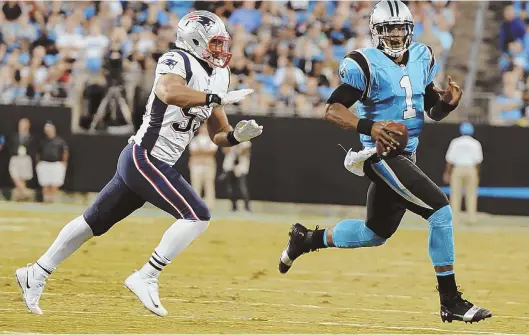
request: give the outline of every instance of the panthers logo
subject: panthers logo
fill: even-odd
[[[346,68],[345,65],[341,65],[343,66],[340,68],[339,74],[342,79],[345,79],[346,72]]]

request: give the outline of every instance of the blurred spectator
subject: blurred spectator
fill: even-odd
[[[32,156],[34,153],[34,140],[30,133],[30,121],[26,118],[22,118],[18,124],[18,132],[14,133],[8,142],[11,156],[9,164],[9,170],[10,176],[15,186],[12,195],[12,200],[17,201],[30,199],[31,193],[27,187],[27,182],[33,178],[33,165]]]
[[[204,199],[209,208],[214,208],[215,198],[215,187],[216,171],[217,171],[215,154],[216,154],[218,148],[210,139],[206,125],[202,125],[199,129],[197,134],[192,140],[189,145],[190,155],[189,161],[190,179],[193,188],[201,197],[204,190]]]
[[[3,4],[2,9],[3,13],[6,20],[11,21],[15,21],[23,14],[22,9],[18,1],[7,1]]]
[[[499,40],[501,50],[506,51],[509,43],[518,39],[522,39],[524,37],[526,28],[524,22],[518,17],[516,17],[515,8],[511,5],[509,5],[504,8],[504,17],[505,21],[501,24]]]
[[[223,168],[223,173],[219,176],[219,180],[226,182],[227,192],[232,204],[232,211],[235,212],[238,210],[237,202],[240,197],[244,200],[244,204],[246,212],[250,212],[250,197],[247,182],[247,176],[249,172],[250,162],[250,150],[252,145],[250,141],[240,143],[236,146],[232,147],[223,148],[223,152],[225,155],[222,168]]]
[[[511,125],[516,124],[522,120],[522,116],[526,115],[525,108],[528,104],[524,102],[524,96],[526,97],[526,101],[529,101],[529,96],[527,96],[527,86],[523,79],[524,70],[520,67],[514,67],[512,71],[506,72],[503,75],[503,93],[497,96],[493,102],[491,107],[491,111],[489,121],[491,124],[504,125]]]
[[[67,144],[61,137],[57,136],[55,125],[49,121],[44,125],[44,132],[46,137],[42,142],[37,157],[37,161],[36,170],[39,183],[42,187],[43,201],[47,203],[51,203],[55,202],[58,190],[64,183],[65,176],[68,160],[69,153]]]
[[[64,31],[57,33],[57,37],[56,44],[59,52],[69,56],[74,59],[79,58],[79,52],[84,49],[84,39],[80,32],[82,31],[79,25],[71,15],[65,21],[65,27]]]
[[[110,42],[108,37],[101,33],[101,29],[97,23],[97,21],[93,21],[90,26],[89,31],[89,35],[85,37],[83,42],[84,46],[84,58],[88,60],[96,60],[101,59],[105,52]]]
[[[463,193],[465,197],[465,205],[468,216],[468,222],[472,223],[476,222],[479,176],[480,166],[483,160],[483,156],[482,147],[479,141],[472,137],[474,133],[474,128],[471,123],[466,122],[460,125],[460,130],[461,136],[452,140],[446,154],[446,165],[443,177],[444,182],[450,185],[450,201],[454,214],[454,218],[458,219],[460,215]]]
[[[262,15],[260,11],[256,9],[256,5],[255,1],[242,1],[242,7],[234,10],[229,18],[229,22],[235,25],[239,24],[243,26],[248,32],[252,32],[260,26],[261,20]]]

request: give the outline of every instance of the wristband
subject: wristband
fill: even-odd
[[[206,97],[206,105],[208,106],[212,106],[221,105],[221,98],[216,94],[207,94]]]
[[[240,143],[234,136],[234,131],[231,131],[227,134],[227,138],[228,142],[234,146],[239,144]]]
[[[439,103],[439,107],[444,111],[451,112],[457,108],[458,106],[458,104],[454,105],[448,104],[450,103],[443,101],[445,100],[440,100]]]
[[[370,136],[371,136],[371,132],[372,128],[375,123],[374,121],[367,119],[360,119],[357,126],[357,129],[356,129],[358,133],[363,134]]]

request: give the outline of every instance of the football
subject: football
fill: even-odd
[[[399,143],[397,150],[392,150],[386,155],[382,155],[385,149],[380,141],[377,141],[376,146],[377,153],[379,156],[390,157],[395,156],[404,151],[407,145],[408,141],[408,131],[407,126],[402,123],[396,122],[392,122],[387,125],[389,129],[401,132],[404,135],[391,134],[394,139],[396,139]]]

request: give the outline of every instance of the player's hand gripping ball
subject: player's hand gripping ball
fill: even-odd
[[[372,137],[376,140],[376,146],[377,154],[381,157],[392,157],[404,152],[408,142],[408,128],[402,123],[391,121],[376,122],[372,130],[372,135],[375,134],[377,135]]]

